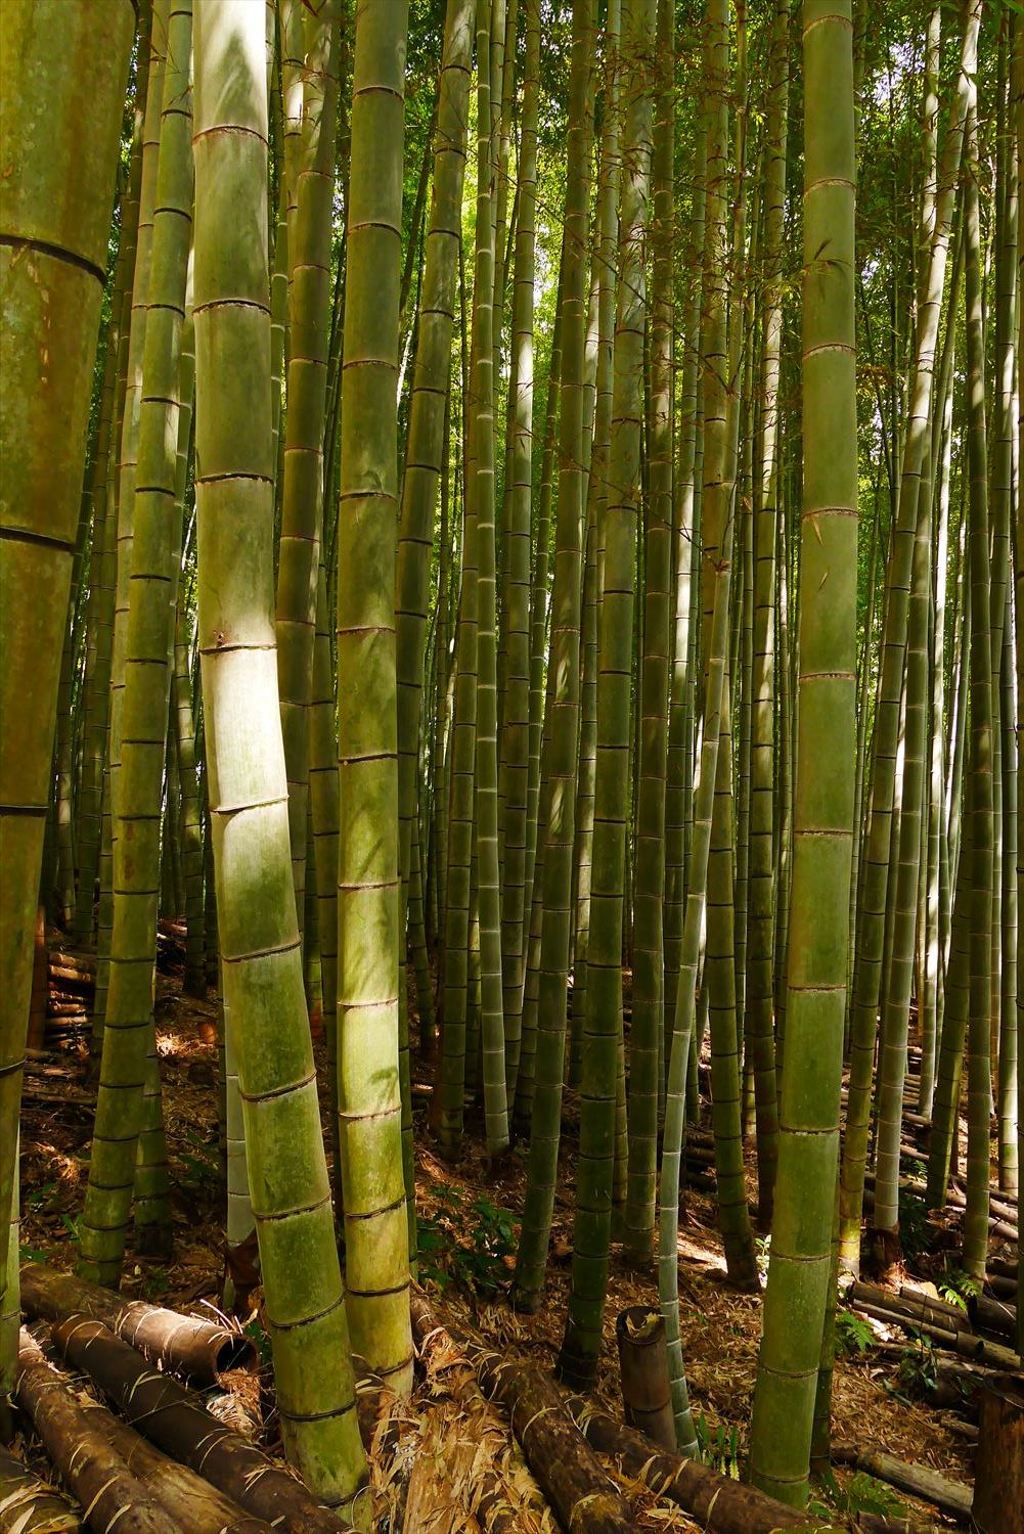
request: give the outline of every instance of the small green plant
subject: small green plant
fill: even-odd
[[[163,1297],[169,1291],[170,1285],[169,1276],[164,1268],[158,1266],[147,1270],[143,1282],[143,1288],[147,1299],[153,1300]]]
[[[219,1185],[221,1177],[221,1170],[218,1158],[201,1136],[193,1130],[187,1130],[186,1141],[192,1148],[192,1153],[183,1150],[179,1155],[186,1174],[179,1179],[180,1185],[195,1191],[201,1189],[209,1190]]]
[[[875,1335],[869,1322],[849,1309],[838,1309],[835,1318],[835,1337],[837,1354],[844,1356],[856,1356],[865,1352],[875,1344]]]
[[[899,1221],[900,1239],[904,1258],[912,1262],[924,1255],[931,1247],[934,1232],[928,1218],[929,1214],[925,1197],[901,1187],[899,1198]]]
[[[19,1247],[19,1260],[22,1262],[30,1261],[44,1263],[48,1263],[50,1259],[46,1253],[37,1248],[27,1245],[21,1244]]]
[[[695,1423],[695,1428],[700,1458],[703,1462],[712,1466],[722,1474],[738,1480],[740,1475],[740,1440],[739,1429],[734,1425],[728,1426],[722,1423],[712,1430],[703,1411],[698,1414]]]
[[[914,1345],[906,1347],[902,1350],[897,1372],[899,1383],[910,1395],[918,1397],[927,1395],[935,1389],[937,1378],[937,1364],[934,1346],[928,1338],[919,1335]]]
[[[482,1195],[470,1200],[451,1185],[436,1184],[433,1189],[438,1201],[436,1212],[422,1216],[417,1227],[421,1275],[442,1288],[453,1283],[475,1295],[487,1295],[499,1292],[505,1286],[516,1247],[513,1215]]]
[[[936,1285],[938,1292],[943,1299],[966,1312],[968,1300],[977,1297],[981,1292],[981,1285],[973,1276],[958,1268],[949,1268],[937,1280]]]
[[[831,1469],[826,1469],[821,1476],[819,1483],[822,1500],[809,1503],[808,1510],[814,1517],[830,1518],[830,1509],[848,1516],[866,1513],[888,1519],[907,1517],[907,1508],[889,1486],[866,1473],[858,1471],[845,1486],[840,1485]]]
[[[258,1317],[254,1316],[242,1328],[243,1335],[253,1342],[257,1350],[259,1356],[261,1367],[266,1368],[270,1366],[272,1359],[270,1340]]]

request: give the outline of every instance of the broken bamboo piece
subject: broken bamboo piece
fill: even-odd
[[[87,1372],[132,1425],[136,1425],[170,1457],[191,1467],[248,1511],[290,1534],[336,1534],[347,1526],[331,1510],[318,1504],[304,1484],[286,1470],[273,1464],[259,1449],[220,1423],[205,1408],[199,1396],[171,1377],[149,1368],[140,1354],[99,1322],[79,1314],[57,1324],[51,1333],[56,1344],[73,1365]]]
[[[80,1514],[53,1488],[37,1477],[20,1461],[0,1447],[0,1534],[72,1534],[82,1528]]]
[[[199,1385],[218,1384],[225,1373],[239,1369],[255,1370],[259,1360],[252,1341],[236,1330],[139,1300],[127,1300],[108,1290],[33,1261],[21,1265],[21,1303],[27,1314],[58,1323],[75,1313],[101,1322],[151,1361],[183,1374]]]
[[[657,1449],[641,1432],[617,1422],[587,1397],[573,1396],[567,1402],[568,1410],[589,1444],[614,1462],[624,1474],[641,1481],[657,1494],[678,1504],[710,1534],[773,1534],[774,1530],[815,1527],[821,1522],[803,1511],[788,1507],[756,1488],[731,1479],[699,1461]]]
[[[869,1474],[909,1494],[932,1504],[944,1513],[963,1523],[970,1523],[972,1496],[971,1489],[953,1481],[928,1467],[904,1462],[883,1451],[841,1443],[833,1445],[832,1458],[835,1462],[853,1467]]]
[[[86,1409],[73,1396],[67,1384],[45,1359],[40,1348],[24,1327],[19,1340],[18,1372],[15,1389],[17,1400],[31,1420],[53,1464],[85,1510],[86,1525],[97,1534],[105,1534],[116,1525],[119,1534],[179,1534],[178,1527],[166,1510],[149,1496],[105,1438]]]

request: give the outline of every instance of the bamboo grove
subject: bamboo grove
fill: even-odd
[[[90,1044],[97,1102],[76,1258],[80,1275],[116,1289],[130,1253],[166,1258],[172,1233],[153,990],[160,918],[185,918],[185,990],[219,998],[226,1308],[258,1262],[287,1456],[322,1501],[365,1523],[353,1356],[400,1394],[412,1386],[417,1136],[455,1162],[471,1136],[528,1167],[510,1304],[542,1306],[556,1193],[573,1202],[571,1285],[557,1372],[575,1390],[595,1382],[613,1249],[645,1277],[667,1323],[677,1447],[698,1452],[679,1331],[678,1236],[683,1146],[707,1109],[729,1282],[756,1291],[771,1236],[748,1465],[754,1484],[799,1507],[827,1455],[837,1273],[899,1265],[904,1107],[928,1120],[927,1208],[962,1190],[964,1270],[985,1280],[991,1189],[1018,1191],[1021,590],[1019,173],[1024,145],[1024,16],[994,0],[313,0],[8,0],[0,9],[1,442],[0,1375],[9,1390],[18,1364],[18,1109],[37,947],[37,909],[97,962]],[[568,1189],[561,1160],[568,1124],[579,1150]],[[414,1134],[413,1083],[432,1087]]]

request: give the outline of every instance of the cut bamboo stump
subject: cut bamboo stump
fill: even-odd
[[[1024,1520],[1024,1386],[1018,1378],[987,1380],[980,1390],[980,1428],[976,1462],[975,1489],[972,1513],[974,1526],[979,1534],[1019,1534]]]
[[[251,1340],[234,1330],[140,1300],[128,1301],[109,1290],[32,1261],[21,1266],[21,1303],[27,1314],[58,1323],[72,1315],[84,1315],[101,1322],[151,1361],[190,1377],[198,1385],[218,1384],[225,1373],[239,1369],[254,1370],[258,1364],[257,1352]]]
[[[509,1415],[513,1431],[530,1468],[567,1534],[632,1534],[634,1523],[630,1509],[615,1485],[610,1480],[565,1407],[557,1387],[535,1369],[519,1361],[505,1359],[476,1346],[462,1342],[461,1349],[472,1362],[484,1395],[502,1405]],[[455,1353],[455,1342],[436,1321],[424,1297],[414,1292],[410,1298],[414,1332],[422,1351],[423,1339],[440,1339]]]
[[[72,1534],[82,1528],[80,1516],[61,1495],[33,1474],[27,1467],[4,1450],[0,1448],[0,1534]]]
[[[883,1451],[864,1448],[851,1444],[835,1444],[831,1452],[834,1462],[851,1466],[935,1506],[942,1512],[965,1524],[971,1519],[972,1490],[953,1481],[928,1467],[904,1462]]]
[[[674,1450],[676,1446],[675,1428],[669,1379],[664,1318],[661,1313],[646,1306],[638,1305],[625,1308],[617,1317],[616,1326],[622,1392],[626,1421],[664,1449]]]
[[[95,1413],[102,1432],[136,1478],[167,1510],[189,1534],[269,1534],[271,1524],[252,1515],[194,1471],[168,1458],[131,1427],[98,1404],[86,1409]]]
[[[656,1449],[644,1435],[617,1422],[586,1397],[574,1396],[567,1403],[571,1415],[591,1446],[610,1458],[625,1474],[646,1484],[655,1494],[675,1502],[700,1523],[709,1534],[772,1534],[776,1530],[818,1527],[821,1521],[806,1513],[780,1503],[754,1487],[735,1481],[697,1460]]]
[[[260,1450],[216,1420],[197,1395],[171,1377],[150,1369],[141,1355],[99,1322],[78,1314],[53,1327],[53,1340],[70,1362],[87,1373],[127,1419],[173,1459],[192,1468],[253,1515],[290,1534],[337,1534],[347,1526],[329,1509],[319,1505],[300,1480],[273,1464]]]
[[[160,1504],[153,1500],[111,1447],[86,1408],[77,1401],[56,1371],[47,1362],[31,1335],[23,1328],[20,1339],[16,1399],[30,1418],[53,1464],[84,1508],[87,1525],[96,1534],[104,1534],[116,1527],[119,1534],[181,1534],[177,1524]]]

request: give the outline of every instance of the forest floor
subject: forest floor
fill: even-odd
[[[512,1312],[507,1299],[525,1183],[525,1148],[491,1167],[475,1133],[456,1166],[441,1160],[429,1123],[429,1062],[414,1059],[417,1183],[421,1255],[420,1275],[437,1319],[453,1333],[550,1369],[560,1347],[570,1281],[576,1116],[569,1095],[545,1302],[535,1316]],[[176,958],[165,952],[158,979],[156,1011],[172,1187],[175,1257],[164,1265],[129,1256],[123,1292],[183,1310],[216,1307],[224,1266],[218,1142],[216,1006],[183,996]],[[386,1405],[378,1424],[372,1463],[376,1528],[383,1534],[419,1527],[475,1534],[473,1489],[483,1457],[503,1480],[522,1534],[558,1529],[511,1440],[506,1419],[490,1407],[467,1414],[430,1377],[420,1382],[412,1402]],[[712,1191],[688,1188],[682,1201],[679,1239],[682,1336],[691,1398],[706,1456],[733,1475],[745,1450],[761,1327],[761,1297],[728,1286]],[[22,1121],[23,1254],[67,1270],[75,1261],[74,1232],[84,1195],[94,1098],[84,1037],[65,1027],[48,1033],[48,1055],[29,1061]],[[961,1421],[915,1397],[914,1382],[927,1368],[927,1345],[846,1311],[834,1380],[833,1437],[940,1470],[951,1479],[970,1484],[973,1449]],[[618,1247],[613,1252],[605,1341],[595,1395],[621,1418],[615,1327],[617,1313],[631,1303],[657,1306],[656,1273],[627,1268]],[[631,1482],[637,1530],[686,1530],[697,1527],[680,1511]],[[250,1389],[244,1409],[272,1453],[278,1443],[267,1375],[258,1391]],[[852,1496],[868,1511],[896,1513],[895,1494],[860,1474]],[[831,1505],[850,1496],[850,1473],[839,1471]],[[416,1506],[430,1509],[437,1522],[412,1522]],[[927,1260],[909,1280],[923,1284],[929,1276]],[[935,1512],[900,1495],[906,1511]],[[751,1202],[756,1203],[756,1177],[750,1172]]]

